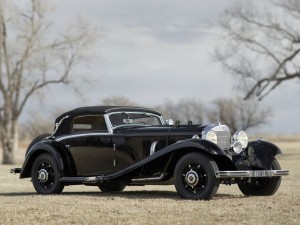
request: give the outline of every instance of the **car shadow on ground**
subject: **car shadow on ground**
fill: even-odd
[[[93,197],[108,198],[112,198],[112,200],[115,198],[137,199],[169,199],[180,200],[181,198],[176,192],[172,191],[157,191],[153,190],[155,191],[131,191],[115,192],[105,193],[98,191],[100,192],[63,192],[60,196],[82,196]],[[41,195],[40,195],[35,192],[13,192],[11,193],[0,193],[0,196],[7,197],[33,196],[43,196]],[[216,194],[212,200],[225,199],[234,199],[247,198],[246,196],[229,194],[225,194],[219,193],[221,194]],[[54,196],[58,196],[59,195],[52,195]]]

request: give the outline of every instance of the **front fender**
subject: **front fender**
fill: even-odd
[[[211,155],[222,155],[228,157],[227,155],[220,147],[213,143],[209,141],[201,139],[189,139],[185,140],[179,141],[165,148],[165,149],[169,149],[166,151],[173,151],[179,149],[184,149],[189,148],[198,149],[199,151],[203,151]]]
[[[249,142],[248,146],[246,150],[246,155],[251,164],[256,167],[261,168],[268,170],[271,169],[274,158],[277,154],[282,154],[282,151],[275,145],[266,141],[258,140],[256,141]]]
[[[26,154],[24,163],[23,164],[20,175],[20,178],[26,178],[31,176],[31,170],[33,163],[37,156],[43,153],[47,153],[53,156],[58,166],[59,171],[62,175],[64,169],[63,166],[63,161],[60,155],[51,141],[42,141],[44,142],[40,142],[31,147]]]

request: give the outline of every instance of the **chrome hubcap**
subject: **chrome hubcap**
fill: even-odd
[[[188,171],[185,177],[185,180],[188,185],[192,187],[196,186],[197,185],[199,181],[199,177],[197,173],[194,170],[190,169],[192,170]]]
[[[49,175],[47,171],[44,169],[42,169],[38,171],[38,178],[39,182],[47,182],[48,180]]]

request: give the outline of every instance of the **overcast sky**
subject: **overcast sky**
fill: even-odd
[[[79,106],[100,104],[101,100],[112,95],[124,96],[142,106],[152,106],[161,104],[168,100],[176,101],[184,97],[200,99],[204,104],[208,104],[218,97],[233,97],[241,94],[232,88],[237,84],[232,77],[224,72],[220,66],[212,61],[211,54],[220,40],[220,34],[217,24],[219,14],[231,4],[232,0],[189,0],[185,1],[179,0],[154,0],[148,1],[132,0],[54,0],[56,8],[53,17],[53,22],[60,29],[70,23],[75,21],[78,16],[82,16],[98,27],[101,37],[94,49],[100,57],[97,63],[92,64],[89,70],[80,68],[87,78],[97,80],[86,91],[86,97],[84,101],[74,95],[72,91],[63,87],[52,88],[46,96],[44,108],[59,106],[68,110]],[[262,126],[258,132],[289,133],[300,133],[299,82],[294,81],[282,85],[262,102],[262,106],[270,106],[274,111],[274,115],[269,124]]]

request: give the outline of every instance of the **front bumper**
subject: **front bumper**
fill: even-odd
[[[267,177],[284,176],[289,175],[289,171],[287,170],[247,170],[243,171],[219,171],[216,173],[216,177],[219,178],[241,178],[258,177]]]

